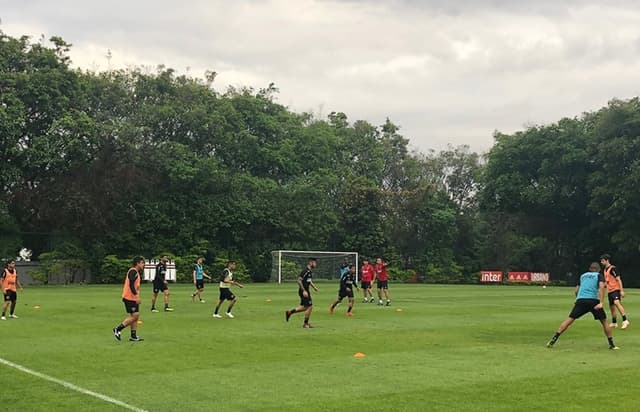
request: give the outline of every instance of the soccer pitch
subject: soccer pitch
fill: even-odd
[[[637,411],[636,387],[640,374],[640,319],[633,316],[640,294],[630,289],[624,302],[632,323],[628,330],[614,330],[614,338],[621,351],[609,351],[599,323],[588,314],[576,322],[560,339],[553,350],[544,346],[573,306],[573,288],[482,286],[390,285],[392,307],[361,302],[359,293],[352,318],[345,317],[346,300],[331,317],[327,311],[337,292],[337,283],[319,283],[320,292],[314,295],[313,329],[302,329],[303,314],[295,314],[286,324],[283,311],[299,304],[295,284],[248,284],[244,289],[232,288],[240,300],[234,309],[235,319],[210,317],[218,292],[215,284],[207,284],[204,295],[207,304],[191,303],[192,285],[170,285],[172,313],[150,313],[151,285],[143,284],[140,334],[145,342],[128,343],[129,329],[123,330],[123,341],[117,342],[110,331],[125,317],[119,286],[32,287],[19,294],[16,319],[0,321],[0,352],[1,404],[9,410],[40,411],[118,411],[127,409],[108,400],[116,400],[137,410],[160,411],[332,411],[345,410],[382,411],[588,411],[611,407],[618,411]],[[74,385],[70,388],[46,379],[50,377]],[[89,390],[107,400],[77,390]],[[353,357],[358,351],[367,355],[361,359]],[[42,374],[38,377],[16,367]]]

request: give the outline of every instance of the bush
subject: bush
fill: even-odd
[[[387,267],[387,271],[390,280],[399,282],[408,283],[412,281],[416,275],[416,271],[412,269],[402,269],[392,266]]]
[[[176,267],[176,283],[193,283],[193,271],[196,264],[197,260],[201,255],[191,254],[183,256],[174,256],[167,254],[168,257],[173,261],[175,261]],[[205,266],[205,273],[209,274]]]
[[[131,259],[121,259],[114,255],[106,255],[103,259],[100,269],[100,273],[98,281],[100,283],[119,283],[123,281],[124,277],[131,265]]]
[[[46,252],[39,255],[40,267],[37,271],[32,272],[33,278],[47,284],[53,279],[54,284],[61,280],[65,284],[72,283],[78,273],[83,274],[81,282],[84,281],[90,266],[86,253],[81,247],[72,242],[64,242],[56,247],[56,249],[50,252]]]
[[[455,263],[456,262],[451,262],[447,265],[438,265],[431,263],[428,264],[425,271],[426,275],[425,282],[430,283],[457,284],[466,282],[466,280],[462,272],[462,266]]]

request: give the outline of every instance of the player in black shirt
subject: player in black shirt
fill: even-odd
[[[340,282],[340,287],[337,300],[333,302],[328,312],[332,315],[336,306],[342,302],[343,298],[348,297],[348,305],[347,316],[353,316],[352,311],[353,306],[354,302],[354,294],[353,287],[358,288],[356,280],[355,269],[355,265],[350,264],[346,273],[341,277]]]
[[[156,267],[155,277],[153,281],[153,290],[151,310],[153,312],[158,312],[155,306],[157,296],[159,292],[163,292],[164,296],[164,311],[172,313],[173,309],[169,307],[169,294],[168,283],[166,279],[167,266],[168,259],[166,255],[162,255],[159,262]]]
[[[310,288],[313,288],[317,293],[318,289],[312,281],[312,271],[317,265],[317,258],[310,258],[306,267],[299,276],[297,281],[299,288],[298,292],[300,299],[300,306],[286,311],[285,316],[286,321],[288,322],[292,314],[304,311],[305,315],[303,327],[306,328],[310,328],[313,326],[308,322],[313,308],[312,297],[311,299]]]

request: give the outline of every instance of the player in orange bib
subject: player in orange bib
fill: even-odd
[[[612,329],[617,327],[617,311],[619,311],[622,317],[622,322],[621,329],[626,329],[630,324],[627,318],[625,310],[621,303],[621,300],[625,295],[621,278],[617,272],[616,267],[610,263],[611,256],[608,254],[603,254],[600,258],[600,262],[604,267],[604,273],[608,295],[609,305],[613,322],[609,325]]]
[[[139,317],[139,308],[141,300],[140,295],[140,284],[141,280],[140,273],[144,268],[145,265],[143,257],[136,257],[133,261],[133,265],[128,271],[124,281],[122,296],[122,300],[126,311],[129,315],[116,327],[112,330],[116,340],[121,341],[121,331],[127,327],[130,327],[131,333],[129,340],[135,342],[144,340],[137,335],[137,328]]]
[[[6,311],[10,304],[10,318],[19,318],[14,314],[17,298],[17,292],[16,285],[22,290],[24,290],[18,279],[15,260],[11,259],[8,262],[6,267],[0,275],[0,282],[2,285],[2,290],[4,298],[0,320],[6,320]]]

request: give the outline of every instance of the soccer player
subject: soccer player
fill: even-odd
[[[203,264],[203,258],[201,257],[197,259],[197,262],[194,268],[193,275],[193,282],[197,290],[192,294],[191,298],[193,303],[195,297],[198,296],[200,303],[205,303],[201,296],[203,292],[204,286],[204,277],[211,280],[211,277],[206,274],[203,269],[202,262]]]
[[[312,298],[310,292],[311,287],[318,293],[318,289],[312,281],[312,271],[317,265],[317,258],[310,258],[305,269],[300,274],[297,281],[299,287],[298,292],[300,299],[300,306],[292,309],[285,312],[285,320],[288,322],[291,316],[296,313],[301,312],[305,313],[303,328],[310,328],[314,327],[309,322],[310,316],[312,312],[313,306]]]
[[[163,292],[164,296],[164,312],[171,312],[174,310],[169,307],[169,292],[168,283],[166,279],[167,265],[168,259],[166,255],[162,255],[159,262],[156,266],[155,276],[153,282],[153,292],[152,299],[151,312],[157,313],[158,311],[155,306],[157,298],[159,292]]]
[[[342,302],[343,298],[348,297],[348,303],[347,316],[353,316],[352,311],[354,303],[354,296],[353,287],[358,288],[355,276],[355,265],[350,264],[348,268],[348,272],[344,274],[341,278],[340,282],[340,286],[337,300],[333,302],[329,310],[329,314],[333,315],[335,307]]]
[[[116,327],[112,329],[115,339],[121,341],[121,331],[127,327],[130,327],[131,335],[129,340],[133,342],[144,341],[142,337],[137,336],[137,329],[139,317],[139,307],[141,302],[140,295],[140,271],[143,270],[145,265],[143,257],[136,257],[133,261],[133,266],[129,269],[125,278],[122,295],[122,299],[126,311],[129,315]]]
[[[235,270],[236,266],[236,261],[229,261],[227,264],[225,269],[221,272],[219,287],[220,294],[213,315],[214,318],[221,318],[222,316],[218,314],[219,309],[221,305],[225,300],[229,300],[230,302],[225,315],[230,318],[234,318],[234,315],[230,312],[237,301],[237,297],[230,291],[230,286],[233,285],[243,288],[243,285],[233,280],[233,275],[232,270]]]
[[[610,263],[611,256],[608,254],[603,254],[600,258],[600,262],[604,267],[604,273],[606,284],[608,291],[608,298],[610,310],[612,318],[612,322],[609,326],[613,328],[617,328],[617,310],[619,310],[622,317],[622,322],[621,329],[626,329],[630,323],[627,318],[625,310],[621,303],[621,300],[625,295],[621,278],[617,272],[615,266]]]
[[[350,264],[349,259],[348,257],[344,257],[343,262],[340,267],[340,280],[347,272],[348,274]]]
[[[382,294],[383,290],[386,298],[386,306],[390,306],[391,303],[389,295],[388,286],[388,276],[386,268],[388,264],[387,262],[383,262],[382,258],[376,258],[376,264],[374,270],[374,280],[376,280],[377,286],[378,301],[378,305],[383,305]]]
[[[23,288],[18,278],[16,267],[16,263],[14,259],[9,259],[6,267],[0,275],[0,281],[2,286],[2,290],[4,298],[0,320],[6,320],[6,311],[10,304],[10,311],[9,318],[19,318],[14,314],[17,300],[17,292],[16,285],[23,291]]]
[[[363,302],[366,303],[369,296],[369,302],[372,303],[374,302],[374,298],[372,293],[371,286],[374,276],[374,268],[367,259],[365,259],[361,268],[361,283],[363,294]]]
[[[611,329],[606,321],[606,314],[603,308],[605,281],[604,277],[600,272],[600,265],[596,262],[592,262],[589,267],[589,271],[581,275],[575,290],[576,300],[573,309],[566,320],[562,322],[558,330],[547,344],[549,348],[553,347],[562,333],[577,319],[590,311],[594,318],[599,321],[602,325],[604,333],[608,340],[609,345],[609,349],[615,350],[619,349],[614,343],[612,336]]]

